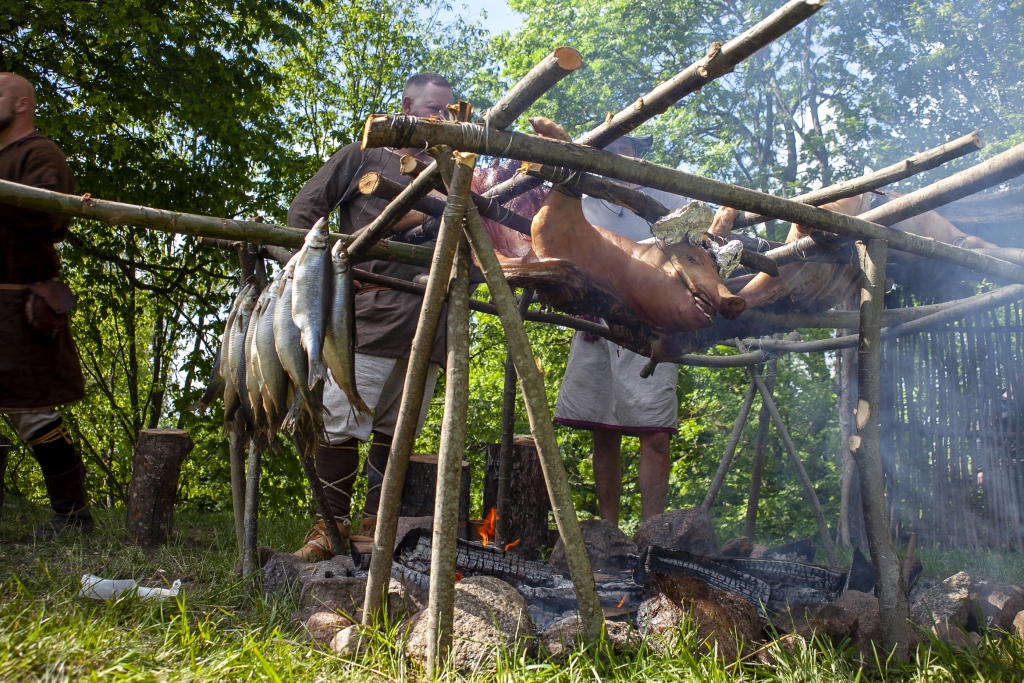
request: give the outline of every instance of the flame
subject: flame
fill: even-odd
[[[499,518],[496,512],[496,508],[491,507],[479,528],[478,532],[481,538],[481,544],[486,547],[496,537],[495,522]]]
[[[456,571],[455,576],[455,582],[459,582],[463,579],[463,575],[462,572]]]
[[[512,542],[507,544],[504,546],[504,550],[507,551],[516,546],[520,543],[521,539],[516,539],[516,540]]]
[[[623,604],[624,604],[628,596],[628,594],[623,594],[622,598],[620,600],[617,605],[617,608],[622,608]]]

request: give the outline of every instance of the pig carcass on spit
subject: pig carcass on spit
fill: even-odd
[[[714,257],[701,245],[690,245],[686,240],[670,245],[654,240],[637,243],[591,224],[584,216],[581,199],[559,191],[548,192],[540,187],[516,199],[511,208],[532,219],[530,241],[489,220],[486,226],[506,275],[513,285],[534,287],[544,304],[569,313],[602,317],[631,350],[661,358],[659,339],[712,326],[716,315],[733,318],[741,313],[745,305],[743,299],[729,292],[719,275]],[[530,121],[539,135],[564,140],[571,140],[561,127],[546,118],[535,118]],[[510,167],[488,168],[474,180],[480,189],[511,176]]]

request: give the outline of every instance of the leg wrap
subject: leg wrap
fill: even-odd
[[[33,449],[33,453],[42,470],[49,499],[55,514],[59,516],[88,516],[88,499],[85,488],[85,466],[60,419],[37,430],[29,441]]]
[[[355,439],[350,439],[337,446],[319,445],[315,455],[315,469],[324,489],[333,514],[339,522],[349,519],[351,512],[351,498],[353,486],[357,474],[359,459],[358,446],[359,442]]]
[[[366,463],[366,472],[368,487],[363,515],[365,517],[376,517],[379,505],[381,487],[391,447],[392,436],[383,434],[379,432],[374,432],[372,442]]]

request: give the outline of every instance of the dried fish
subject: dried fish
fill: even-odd
[[[291,260],[295,264],[292,286],[291,314],[295,325],[300,331],[301,348],[306,351],[309,371],[308,382],[309,390],[326,381],[327,377],[322,357],[322,351],[329,315],[331,277],[328,224],[322,217],[308,232],[303,246]]]
[[[330,307],[330,313],[323,350],[323,358],[334,379],[345,394],[354,411],[364,414],[371,412],[358,393],[355,376],[355,321],[353,276],[344,242],[339,241],[332,250],[332,267],[333,289]]]
[[[292,301],[294,264],[297,257],[293,257],[285,267],[279,287],[276,304],[274,308],[273,323],[275,348],[283,369],[290,379],[295,395],[292,405],[282,425],[286,429],[294,429],[298,424],[301,410],[305,409],[316,423],[322,422],[323,404],[309,388],[309,375],[307,354],[303,352],[300,342],[301,333],[292,319]]]

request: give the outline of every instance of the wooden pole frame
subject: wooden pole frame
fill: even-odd
[[[720,490],[735,454],[737,447],[757,390],[756,384],[751,380],[743,400],[733,429],[717,470],[714,476],[708,491],[701,505],[704,510],[710,510]]]

